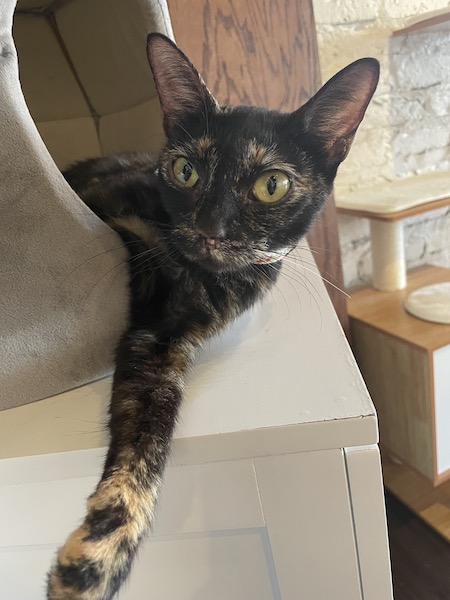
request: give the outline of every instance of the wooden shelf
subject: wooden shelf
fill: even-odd
[[[450,324],[438,324],[425,321],[410,315],[403,306],[403,301],[412,291],[431,284],[450,281],[450,269],[432,266],[426,266],[408,273],[407,286],[404,290],[392,292],[382,292],[369,287],[353,292],[348,302],[348,308],[349,316],[390,335],[403,340],[411,345],[419,347],[431,352],[450,343]]]
[[[431,486],[441,484],[450,478],[450,446],[448,432],[448,415],[450,411],[450,397],[448,391],[448,362],[450,358],[450,325],[438,324],[422,320],[407,313],[403,306],[403,300],[411,291],[427,285],[450,280],[450,270],[437,267],[425,267],[409,274],[407,288],[396,292],[382,292],[367,288],[354,293],[348,304],[353,350],[364,378],[377,410],[379,422],[381,444],[395,456],[427,478]]]
[[[384,482],[387,489],[398,499],[450,543],[450,480],[436,487],[425,477],[406,465],[393,459],[388,452],[382,451],[382,461]]]

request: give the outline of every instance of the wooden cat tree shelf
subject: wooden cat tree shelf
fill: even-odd
[[[403,220],[408,217],[450,205],[450,176],[446,173],[428,175],[391,183],[348,195],[344,201],[337,200],[339,214],[366,218],[370,220],[373,267],[373,287],[356,291],[348,302],[348,308],[353,349],[379,415],[381,445],[384,451],[384,474],[386,486],[407,505],[450,541],[450,323],[433,322],[413,316],[404,308],[410,294],[426,286],[442,284],[445,291],[450,285],[450,269],[426,266],[407,274],[404,253]],[[440,307],[448,311],[450,299],[443,296]]]

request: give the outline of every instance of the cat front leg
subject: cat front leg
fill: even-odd
[[[140,541],[152,525],[154,510],[183,392],[185,373],[193,358],[194,345],[186,340],[179,340],[163,346],[157,343],[153,335],[146,331],[135,331],[127,334],[119,350],[110,411],[111,440],[101,481],[87,502],[87,514],[81,526],[71,534],[59,551],[48,577],[48,600],[110,600],[127,576]]]

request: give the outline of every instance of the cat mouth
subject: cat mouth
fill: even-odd
[[[275,250],[270,249],[267,243],[252,244],[238,240],[228,239],[210,238],[184,231],[181,228],[173,231],[173,241],[181,254],[190,262],[210,272],[221,273],[242,271],[257,265],[276,263],[282,260],[295,247],[291,245]]]
[[[235,262],[223,246],[223,244],[212,245],[202,241],[197,246],[194,251],[188,251],[187,256],[192,260],[211,271],[217,272],[221,272],[229,270],[234,270],[236,267],[234,263]]]
[[[202,236],[185,236],[179,231],[174,240],[178,249],[186,259],[211,272],[220,273],[241,270],[249,266],[252,261],[245,251],[241,244],[227,239],[222,239],[206,238]]]

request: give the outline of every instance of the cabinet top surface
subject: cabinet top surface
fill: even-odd
[[[338,422],[348,438],[345,445],[371,444],[377,441],[375,412],[355,362],[315,267],[309,271],[312,260],[309,250],[301,248],[283,269],[277,287],[266,300],[238,320],[221,336],[209,342],[202,350],[188,379],[186,393],[175,437],[178,444],[189,451],[189,444],[202,444],[206,452],[216,444],[226,446],[225,442],[244,444],[247,437],[258,431],[266,441],[272,432],[282,441],[285,432],[291,439],[295,451],[295,428],[312,425],[315,432],[315,447],[327,447],[329,440],[320,441],[321,424],[328,424],[327,431]],[[0,458],[92,448],[106,445],[107,406],[110,389],[110,379],[104,379],[65,393],[31,404],[0,412]],[[370,433],[361,441],[361,427]]]

